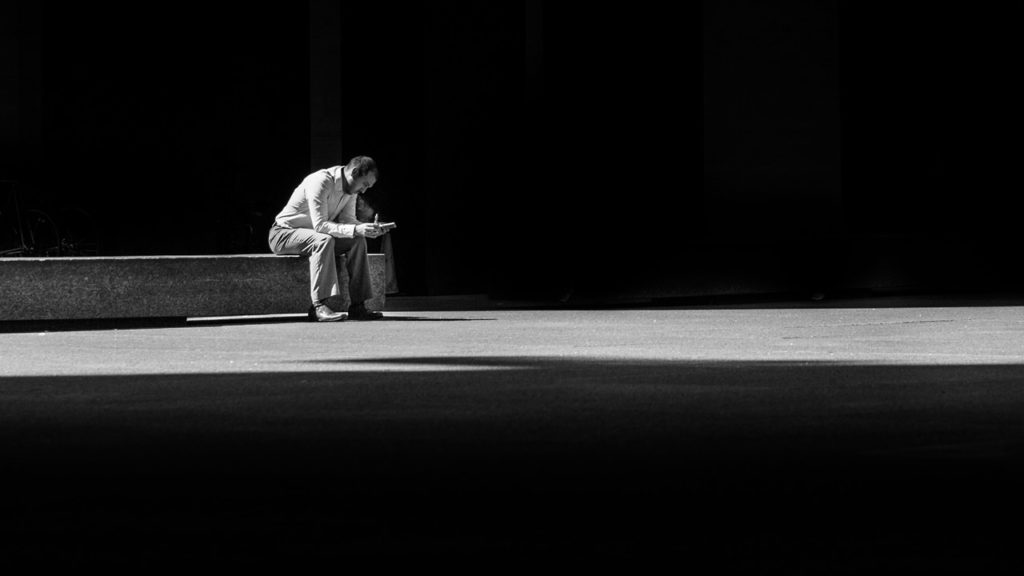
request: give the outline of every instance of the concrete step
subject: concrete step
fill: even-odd
[[[0,321],[195,317],[302,313],[310,307],[308,259],[301,256],[280,256],[269,254],[237,255],[40,258],[0,258]],[[369,309],[384,310],[385,263],[383,254],[370,254],[370,271],[375,297],[366,303]],[[329,305],[342,312],[348,308],[347,271],[340,265],[342,296],[330,300]]]

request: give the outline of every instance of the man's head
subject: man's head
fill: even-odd
[[[373,159],[367,156],[358,156],[351,159],[346,166],[344,170],[345,176],[349,189],[349,193],[358,195],[364,192],[375,184],[378,176],[378,170],[376,164]]]

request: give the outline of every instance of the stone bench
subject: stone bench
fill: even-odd
[[[156,318],[168,318],[305,313],[310,305],[308,260],[301,256],[280,256],[269,254],[242,255],[39,258],[0,258],[0,321]],[[370,272],[375,297],[367,302],[367,307],[376,310],[384,309],[385,267],[384,254],[369,254]],[[343,311],[348,308],[347,273],[341,265],[342,296],[328,302],[333,308]]]

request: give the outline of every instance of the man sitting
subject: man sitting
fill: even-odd
[[[376,223],[361,223],[356,216],[357,198],[376,183],[378,172],[375,162],[367,156],[357,156],[344,165],[319,170],[305,177],[292,194],[284,209],[277,215],[269,235],[269,246],[275,254],[301,254],[309,257],[312,308],[310,313],[317,321],[360,320],[375,320],[383,317],[382,313],[365,309],[365,301],[373,297],[369,273],[366,238],[377,238],[388,232]],[[326,299],[340,294],[336,257],[345,255],[349,281],[350,306],[347,313],[331,310],[326,303]]]

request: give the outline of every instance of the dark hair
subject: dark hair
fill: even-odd
[[[356,156],[348,162],[347,167],[351,169],[353,177],[362,177],[372,172],[377,178],[379,175],[375,161],[371,158],[367,156]]]

